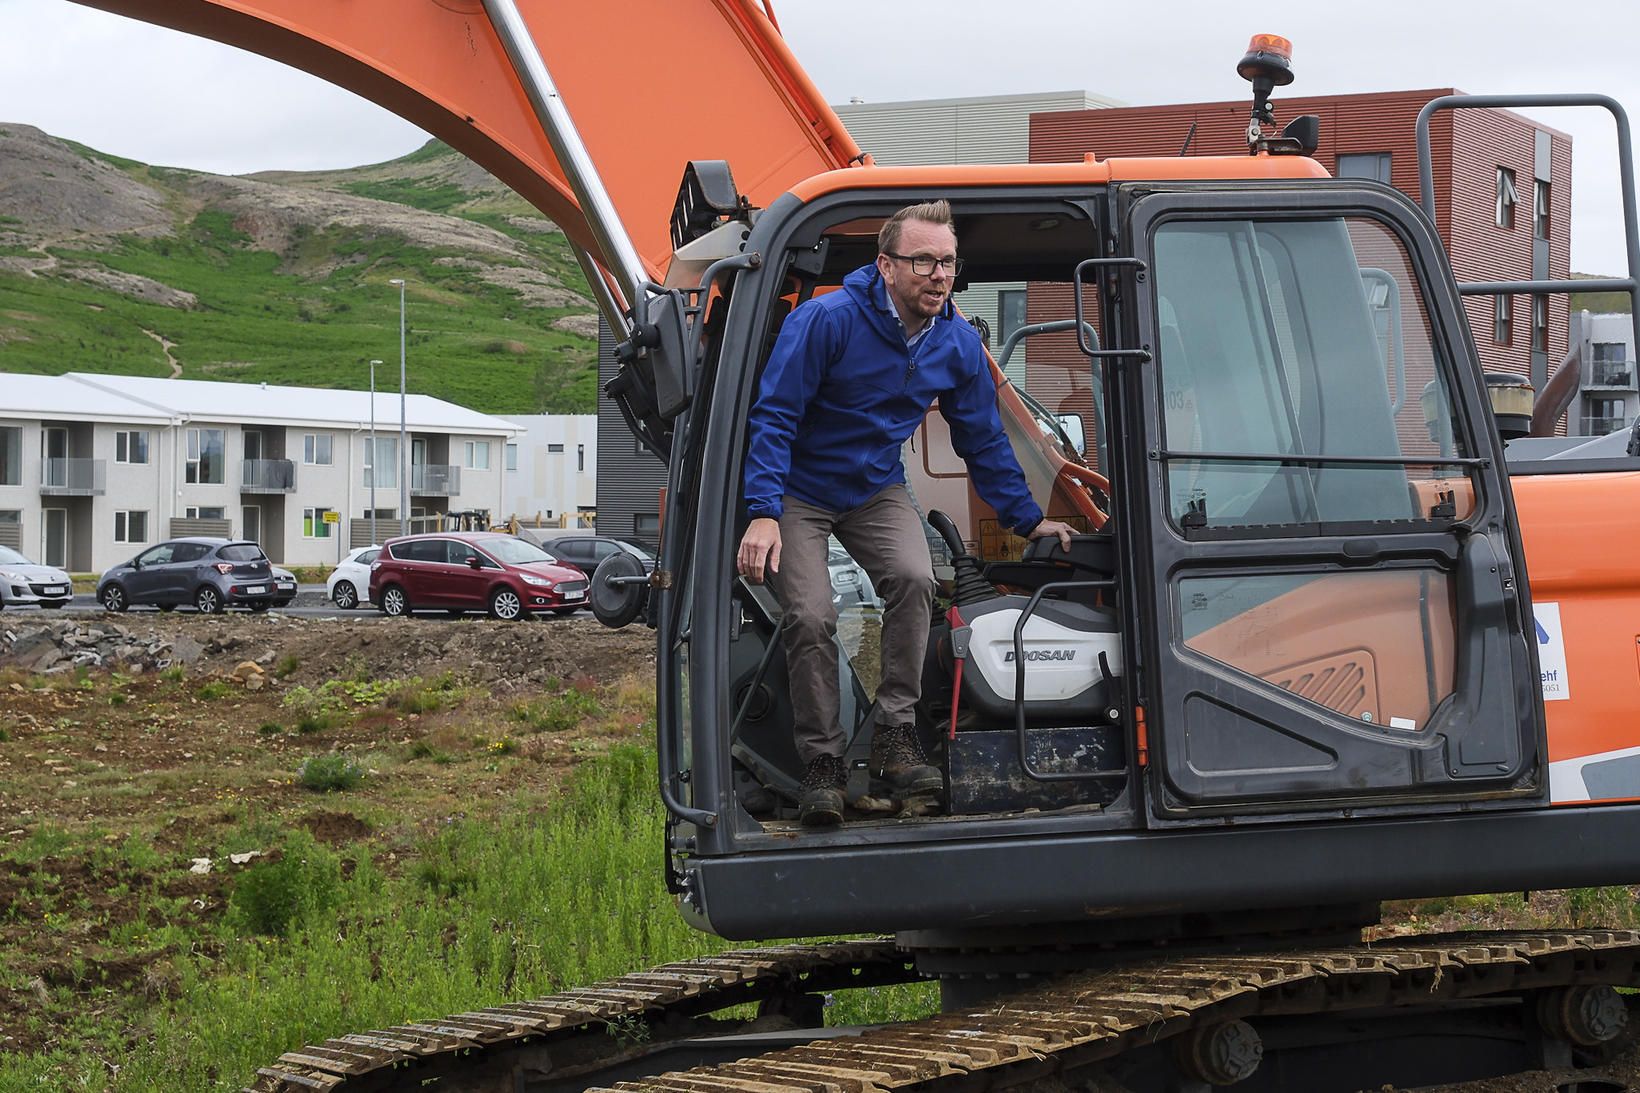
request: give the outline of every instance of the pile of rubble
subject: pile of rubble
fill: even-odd
[[[163,635],[151,628],[144,632],[103,621],[84,623],[60,621],[47,624],[9,627],[0,630],[0,666],[40,674],[59,674],[81,668],[110,668],[132,675],[165,669],[173,664],[189,664],[201,656],[205,648],[185,634]]]

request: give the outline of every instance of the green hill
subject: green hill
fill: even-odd
[[[1575,313],[1581,310],[1587,310],[1593,313],[1628,313],[1631,309],[1631,299],[1628,294],[1620,292],[1583,292],[1570,294],[1569,300],[1570,312]],[[1571,278],[1580,280],[1600,278],[1604,279],[1607,275],[1584,274],[1573,272]]]
[[[27,126],[0,124],[0,372],[95,372],[358,388],[368,385],[368,360],[379,358],[378,387],[396,388],[399,359],[399,290],[389,281],[404,278],[408,388],[492,413],[594,412],[596,400],[596,316],[579,269],[560,230],[464,158],[436,141],[399,160],[343,171],[225,177],[134,163],[51,137]]]

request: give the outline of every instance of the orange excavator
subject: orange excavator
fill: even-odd
[[[1640,455],[1541,460],[1506,446],[1490,392],[1465,322],[1463,292],[1568,292],[1567,283],[1456,284],[1430,215],[1385,185],[1326,177],[1313,118],[1276,129],[1271,94],[1292,79],[1286,42],[1258,35],[1237,70],[1254,85],[1246,155],[1002,166],[874,167],[785,48],[769,6],[745,0],[565,7],[542,0],[88,0],[94,6],[214,38],[306,69],[391,109],[467,154],[563,226],[618,341],[622,370],[607,388],[637,436],[669,465],[661,558],[652,575],[616,555],[594,577],[594,607],[610,625],[645,617],[656,630],[659,790],[668,811],[665,866],[681,912],[697,927],[733,939],[872,933],[878,940],[754,948],[637,973],[579,991],[326,1040],[285,1054],[257,1074],[257,1090],[458,1088],[846,1093],[1050,1086],[1134,1091],[1349,1090],[1599,1062],[1628,1019],[1621,988],[1640,985],[1640,935],[1592,930],[1362,939],[1382,900],[1640,882],[1640,586],[1628,548],[1640,530]],[[966,265],[959,291],[1025,281],[1063,311],[1021,335],[1074,338],[1089,415],[1061,419],[1006,377],[1016,339],[996,352],[999,409],[1042,508],[1080,527],[1069,548],[1012,542],[973,491],[936,413],[907,444],[906,471],[950,580],[930,641],[920,725],[947,781],[939,800],[892,798],[866,776],[873,673],[847,635],[871,630],[869,603],[839,623],[838,658],[850,744],[849,822],[817,833],[792,821],[798,775],[776,599],[735,577],[747,415],[768,350],[787,313],[874,257],[877,228],[897,208],[934,197],[951,201]],[[939,978],[943,1013],[870,1030],[823,1027],[824,993],[919,977]],[[1621,141],[1630,277],[1593,285],[1637,294],[1632,168],[1625,115],[1610,99],[1567,97],[1613,110]],[[768,1020],[743,1030],[709,1017],[749,1002]],[[1429,109],[1541,103],[1462,99]]]

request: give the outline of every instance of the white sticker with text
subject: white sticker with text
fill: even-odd
[[[1534,603],[1535,630],[1541,675],[1543,701],[1566,700],[1570,698],[1568,674],[1559,603]]]

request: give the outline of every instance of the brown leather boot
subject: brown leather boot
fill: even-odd
[[[894,726],[875,725],[869,758],[870,774],[887,782],[895,792],[902,794],[926,793],[941,790],[944,784],[941,773],[927,761],[913,724],[906,723]]]
[[[809,762],[802,780],[802,791],[799,801],[799,820],[802,825],[811,827],[834,826],[843,820],[844,797],[847,775],[844,761],[841,756],[820,755]]]

